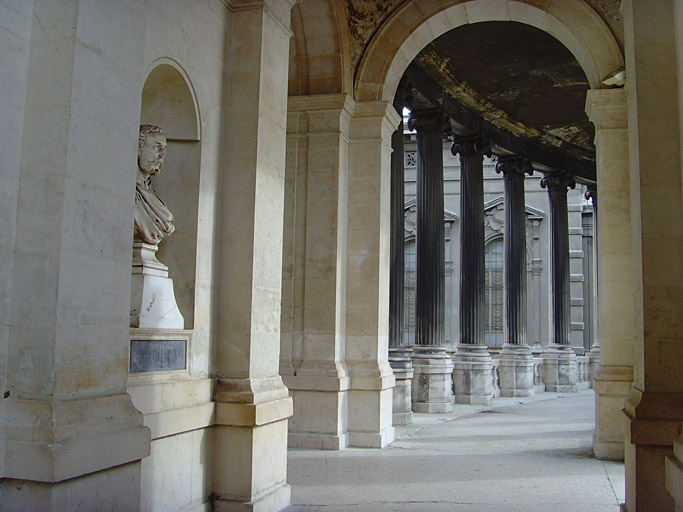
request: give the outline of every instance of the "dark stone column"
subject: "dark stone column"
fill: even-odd
[[[518,156],[500,158],[495,171],[504,175],[505,213],[504,240],[504,261],[505,311],[506,343],[517,345],[527,345],[526,333],[527,311],[526,242],[526,219],[525,208],[524,175],[534,173],[529,159]]]
[[[453,376],[457,403],[488,404],[493,396],[492,360],[485,344],[484,333],[484,294],[485,290],[484,243],[483,156],[491,154],[489,141],[479,136],[456,137],[451,152],[460,156],[461,183],[460,213],[461,217],[460,320],[460,343],[454,358],[454,371]]]
[[[597,373],[600,361],[599,317],[598,312],[598,280],[597,276],[599,271],[598,250],[598,198],[597,185],[589,185],[586,190],[585,195],[586,199],[591,200],[593,208],[593,249],[592,253],[593,263],[593,271],[591,276],[585,276],[586,279],[590,278],[592,281],[592,294],[590,298],[590,308],[593,321],[592,323],[593,333],[593,342],[590,350],[587,354],[589,357],[589,364],[591,381],[591,385]]]
[[[501,352],[499,372],[501,396],[529,396],[534,394],[533,369],[533,358],[527,342],[527,289],[526,266],[526,223],[524,182],[525,174],[533,174],[533,169],[528,158],[516,155],[508,157],[500,157],[495,171],[504,175],[505,211],[504,244],[505,338],[505,344]]]
[[[543,356],[546,358],[544,372],[546,390],[560,392],[576,391],[576,355],[571,347],[570,334],[570,283],[569,238],[567,203],[567,189],[576,187],[573,176],[565,172],[547,174],[541,181],[541,186],[548,189],[550,212],[550,235],[551,254],[550,271],[552,308],[551,312],[552,332],[552,340]]]
[[[417,130],[417,189],[416,292],[416,345],[425,346],[444,346],[445,306],[445,249],[444,216],[443,161],[443,135],[447,128],[447,118],[438,110],[417,111],[411,115],[409,123],[412,128]]]
[[[390,259],[390,292],[389,315],[389,348],[403,347],[404,317],[404,275],[405,269],[404,256],[404,203],[405,199],[404,184],[404,125],[402,120],[397,129],[392,136],[391,179],[391,197],[390,206],[391,210]]]
[[[485,271],[484,224],[485,220],[483,186],[483,155],[491,156],[489,141],[479,136],[455,138],[451,153],[460,155],[461,184],[460,206],[461,228],[460,309],[460,344],[485,346],[484,333],[484,299]]]
[[[426,110],[411,113],[409,128],[417,130],[417,211],[416,270],[416,343],[413,356],[414,379],[412,388],[413,410],[417,412],[448,412],[452,410],[453,400],[452,391],[452,361],[446,352],[444,336],[445,316],[445,247],[444,224],[443,169],[443,136],[448,128],[448,120],[440,110]]]
[[[412,365],[408,351],[404,344],[404,274],[405,270],[404,253],[404,201],[405,197],[404,186],[404,124],[402,120],[392,137],[391,180],[391,190],[390,277],[389,331],[389,361],[396,379],[393,396],[393,410],[392,419],[394,425],[404,425],[412,422],[412,403],[411,396],[413,372]],[[396,110],[402,113],[402,106],[394,104]]]

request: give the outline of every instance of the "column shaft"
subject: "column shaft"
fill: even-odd
[[[575,184],[572,178],[564,173],[562,176],[548,175],[541,182],[542,186],[547,187],[549,196],[551,231],[551,272],[552,320],[553,344],[570,346],[570,295],[569,238],[567,204],[567,186],[574,188]]]
[[[528,159],[517,155],[509,157],[500,157],[496,170],[504,174],[505,209],[504,244],[505,344],[501,352],[499,371],[501,396],[529,396],[534,394],[533,370],[534,364],[530,349],[527,342],[527,290],[526,267],[526,225],[524,179],[525,173],[531,174],[533,170]]]
[[[490,153],[490,144],[480,136],[457,137],[452,148],[452,153],[460,155],[461,183],[461,228],[460,343],[454,359],[454,368],[453,377],[457,403],[488,404],[493,396],[492,359],[485,344],[484,333],[485,254],[484,243],[484,224],[485,216],[483,204],[483,156]]]
[[[389,332],[389,347],[403,347],[404,317],[404,273],[405,269],[404,240],[404,140],[404,124],[401,120],[396,131],[392,134],[391,181],[391,230],[390,251],[391,255],[390,276]]]
[[[544,381],[548,392],[576,392],[577,368],[576,355],[571,347],[570,334],[570,291],[569,236],[567,202],[567,187],[575,188],[574,178],[566,172],[556,172],[545,176],[541,181],[541,186],[548,189],[550,210],[551,250],[551,290],[552,308],[551,312],[552,338],[544,355]]]
[[[418,129],[417,142],[417,229],[416,252],[416,345],[440,346],[444,344],[445,302],[445,249],[444,226],[443,157],[442,127],[438,125],[438,118],[417,118],[414,123]]]
[[[448,125],[446,117],[438,110],[412,112],[409,125],[417,130],[417,204],[416,279],[416,344],[413,357],[414,379],[412,390],[413,410],[419,412],[447,412],[452,410],[452,362],[444,344],[445,306],[445,254],[443,176],[443,135]]]
[[[484,307],[485,267],[484,229],[485,215],[483,204],[483,154],[491,149],[482,138],[458,139],[454,145],[454,152],[460,153],[461,183],[460,208],[461,218],[460,321],[461,344],[484,345]]]

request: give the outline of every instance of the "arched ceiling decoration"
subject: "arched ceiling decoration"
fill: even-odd
[[[317,0],[298,3],[293,6],[291,25],[293,36],[290,42],[289,73],[288,94],[291,96],[351,92],[352,83],[350,65],[350,46],[346,11],[341,0]]]
[[[525,24],[513,22],[484,22],[464,25],[444,34],[427,45],[416,57],[406,73],[408,81],[429,103],[428,107],[439,106],[461,125],[465,133],[484,133],[501,148],[528,156],[537,162],[552,168],[563,168],[587,179],[593,179],[595,162],[594,129],[584,112],[585,98],[589,84],[581,67],[572,54],[557,40],[545,32]]]

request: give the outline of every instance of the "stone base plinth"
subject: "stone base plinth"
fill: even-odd
[[[535,395],[534,384],[534,374],[533,376],[534,365],[533,356],[530,348],[526,345],[505,344],[502,349],[499,360],[500,394],[503,397],[527,397]]]
[[[133,243],[133,261],[131,286],[130,327],[137,328],[184,329],[184,319],[178,308],[174,294],[173,281],[168,275],[168,268],[162,263],[157,260],[155,254],[159,246],[143,243]]]
[[[593,382],[596,396],[595,405],[595,432],[593,438],[593,450],[597,459],[624,460],[624,441],[622,408],[632,386],[633,370],[631,366],[600,366]]]
[[[595,379],[599,370],[600,364],[600,350],[599,346],[595,347],[595,346],[586,354],[589,359],[589,372],[590,386],[592,387]]]
[[[455,387],[455,393],[456,403],[485,405],[490,403],[493,396],[493,362],[486,346],[480,345],[467,345],[461,344],[453,358],[454,362],[453,379]]]
[[[408,351],[404,348],[389,348],[389,362],[394,374],[396,381],[393,394],[393,425],[406,425],[412,423],[413,419],[412,404],[412,381],[414,372]]]
[[[567,345],[549,344],[543,354],[543,371],[545,386],[547,392],[559,392],[564,393],[577,391],[577,367],[576,354],[572,347]]]
[[[414,372],[412,386],[412,411],[423,413],[438,413],[451,412],[453,408],[452,376],[453,366],[452,360],[446,352],[446,347],[430,346],[416,346],[413,351],[412,362]]]
[[[344,367],[338,364],[324,363],[314,364],[307,361],[299,370],[296,376],[284,376],[283,380],[293,398],[294,413],[289,422],[288,446],[300,448],[331,450],[340,450],[346,448],[349,444],[347,411],[348,407],[348,392],[350,380]]]

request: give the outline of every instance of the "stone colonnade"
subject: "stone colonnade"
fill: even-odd
[[[451,409],[453,400],[450,390],[450,378],[446,378],[450,366],[443,340],[443,184],[442,139],[445,129],[443,114],[436,110],[412,112],[409,125],[417,131],[417,244],[416,341],[412,356],[414,374],[412,386],[412,410],[420,412],[443,412]],[[461,260],[460,343],[453,358],[452,379],[456,403],[488,404],[495,393],[494,364],[484,340],[484,249],[483,156],[491,153],[488,141],[480,136],[455,137],[452,152],[461,156]],[[506,207],[505,240],[505,344],[501,353],[498,371],[501,396],[531,396],[534,392],[534,361],[526,336],[526,300],[524,174],[533,172],[530,161],[522,156],[500,157],[497,168],[504,176]],[[541,185],[548,188],[551,207],[552,251],[553,341],[543,354],[543,376],[547,391],[571,392],[577,390],[577,360],[569,340],[569,246],[567,216],[567,186],[574,187],[574,181],[567,173],[555,172],[546,176]],[[402,337],[392,337],[393,365],[404,375],[409,359]],[[395,291],[399,282],[393,282],[391,322],[403,317],[402,297]],[[403,192],[402,159],[393,158],[395,195]],[[404,392],[400,391],[400,400],[394,402],[396,418],[405,418],[411,409]],[[402,251],[403,230],[396,220],[397,232],[393,232],[393,251]],[[394,151],[402,153],[402,124],[393,139]],[[394,255],[392,261],[401,265],[392,270],[394,279],[403,278],[402,260]],[[403,215],[396,206],[395,218]]]

